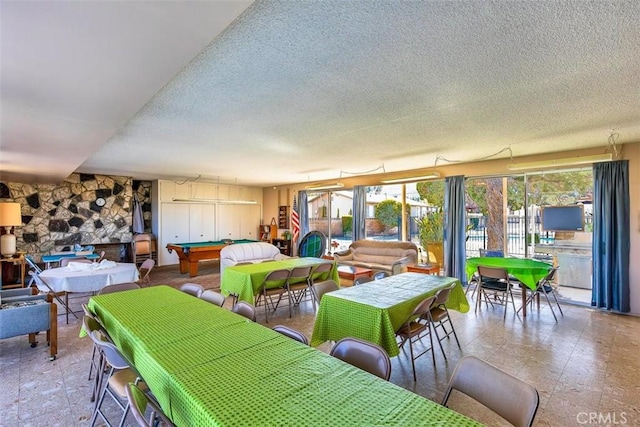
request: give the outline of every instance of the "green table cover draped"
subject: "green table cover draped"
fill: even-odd
[[[321,302],[314,327],[311,345],[316,346],[325,341],[332,340],[337,341],[347,336],[355,337],[379,344],[393,357],[399,354],[395,333],[408,318],[419,303],[426,298],[433,295],[439,290],[455,283],[446,307],[466,314],[470,308],[459,279],[418,273],[404,273],[379,280],[325,294]]]
[[[99,318],[116,344],[144,378],[167,415],[179,426],[327,426],[442,425],[470,426],[479,424],[455,412],[349,365],[224,309],[166,286],[165,285],[92,297],[88,306]]]
[[[552,267],[551,265],[543,262],[531,259],[492,257],[476,257],[466,259],[466,271],[467,277],[471,278],[479,265],[494,267],[500,267],[506,269],[508,273],[523,283],[531,290],[535,290],[537,285],[538,281],[546,276]]]
[[[334,265],[330,273],[330,278],[339,284],[339,278],[336,265],[334,261],[317,258],[292,258],[290,259],[260,263],[229,267],[225,268],[223,276],[221,280],[221,291],[226,297],[230,294],[238,295],[238,300],[254,304],[255,294],[269,272],[280,269],[292,269],[292,268],[312,265],[313,266],[324,263],[331,263]]]

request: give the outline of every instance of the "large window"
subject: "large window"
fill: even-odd
[[[335,191],[308,192],[309,231],[317,230],[326,235],[328,239],[328,252],[341,251],[347,249],[352,240],[352,214],[353,198],[352,191],[348,190]]]
[[[468,230],[466,248],[468,256],[479,256],[483,250],[497,251],[505,256],[532,257],[552,263],[560,267],[557,278],[560,295],[573,301],[589,302],[590,294],[580,291],[591,289],[590,273],[591,269],[592,195],[593,182],[592,170],[563,171],[500,177],[480,178],[471,178],[466,181]],[[542,225],[542,211],[547,206],[566,206],[582,204],[585,214],[584,231],[565,231],[545,230]]]

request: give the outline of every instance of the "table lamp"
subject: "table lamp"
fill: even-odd
[[[19,203],[11,202],[2,202],[0,205],[0,226],[5,228],[6,233],[0,236],[0,254],[6,258],[11,258],[16,252],[16,236],[11,233],[12,227],[20,226],[22,225],[21,208]]]

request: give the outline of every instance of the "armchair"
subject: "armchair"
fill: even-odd
[[[55,360],[57,355],[57,307],[52,298],[52,294],[35,294],[37,288],[26,288],[0,291],[0,298],[2,302],[0,309],[0,339],[8,338],[23,335],[29,335],[29,341],[32,347],[36,347],[35,333],[46,330],[46,337],[50,350],[50,360]]]

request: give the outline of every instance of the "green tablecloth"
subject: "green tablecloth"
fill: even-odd
[[[476,257],[466,259],[466,271],[467,277],[472,277],[477,270],[478,265],[494,267],[500,267],[506,269],[508,273],[526,285],[530,289],[535,290],[537,285],[538,281],[546,276],[552,267],[551,265],[543,262],[530,259],[493,257]]]
[[[336,265],[334,261],[317,258],[291,258],[285,260],[229,267],[225,268],[223,276],[221,280],[221,292],[227,296],[230,294],[234,294],[238,295],[238,300],[254,304],[254,299],[258,289],[269,272],[280,269],[291,269],[297,267],[313,265],[314,266],[323,263],[330,263],[334,264],[330,274],[330,278],[339,284],[339,278]]]
[[[315,346],[329,340],[337,341],[345,337],[355,337],[379,344],[393,357],[399,354],[395,333],[409,317],[419,302],[434,294],[439,290],[456,283],[446,307],[465,313],[469,310],[468,302],[458,279],[418,273],[404,273],[326,294],[321,302],[314,327],[311,344]]]
[[[177,426],[302,426],[445,425],[467,426],[479,425],[466,417],[291,339],[224,309],[166,286],[158,286],[91,297],[88,308],[99,317],[115,343],[141,374],[167,414]]]

